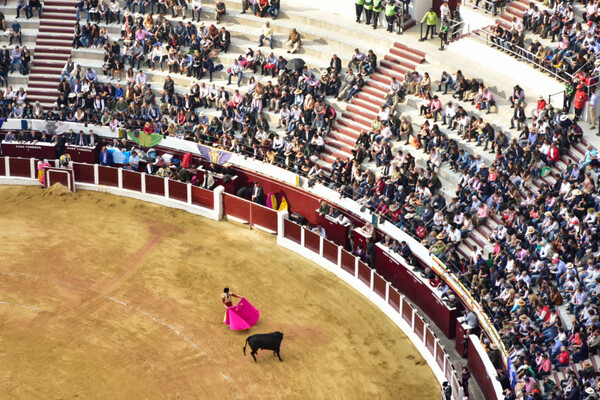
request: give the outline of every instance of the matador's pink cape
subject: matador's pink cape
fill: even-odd
[[[238,304],[227,309],[224,323],[230,325],[230,330],[243,330],[248,329],[254,325],[258,321],[260,314],[259,312],[252,304],[242,297]]]

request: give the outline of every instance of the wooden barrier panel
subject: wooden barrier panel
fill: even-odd
[[[374,276],[374,284],[373,286],[374,292],[378,294],[381,298],[385,299],[386,293],[386,287],[387,285],[385,280],[379,274],[375,273]]]
[[[444,368],[445,358],[445,353],[440,342],[439,341],[436,345],[437,348],[436,353],[436,360],[437,364],[443,372]]]
[[[45,179],[45,187],[49,187],[55,184],[59,183],[66,187],[71,191],[75,192],[75,186],[73,176],[73,172],[71,169],[67,169],[51,167],[44,167]]]
[[[421,340],[423,339],[424,329],[424,322],[422,318],[417,314],[415,314],[414,322],[414,331]]]
[[[337,265],[338,261],[338,245],[324,238],[323,243],[323,254],[324,258],[333,263]]]
[[[494,378],[490,377],[483,361],[482,357],[487,357],[481,346],[483,354],[480,354],[472,343],[472,342],[469,343],[468,360],[468,367],[473,377],[477,382],[486,399],[493,400],[497,400],[494,384]]]
[[[411,305],[403,297],[402,302],[402,316],[404,320],[408,323],[408,325],[412,327],[412,319],[413,309]]]
[[[284,237],[288,239],[293,241],[298,244],[301,244],[301,233],[302,227],[299,225],[287,219],[284,219]]]
[[[5,164],[5,157],[0,157],[0,176],[4,176],[6,175]]]
[[[75,163],[74,162],[73,167],[75,175],[75,179],[76,183],[88,183],[95,184],[94,177],[94,165]]]
[[[251,203],[251,221],[252,225],[257,225],[264,228],[277,233],[277,211],[273,209],[266,207],[256,203]]]
[[[304,227],[305,241],[305,247],[310,250],[314,252],[319,253],[320,249],[320,236],[317,234],[305,228]]]
[[[358,264],[359,268],[358,267],[359,275],[359,279],[368,286],[370,287],[371,275],[371,268],[363,262],[359,260]]]
[[[183,182],[173,180],[169,180],[169,198],[185,202],[187,202],[187,184]]]
[[[388,303],[393,307],[395,311],[399,312],[400,310],[400,306],[401,296],[399,292],[394,288],[391,285],[389,292],[389,298]]]
[[[98,167],[99,179],[99,184],[109,186],[113,186],[118,187],[118,169],[116,168],[101,166]]]
[[[455,399],[458,399],[460,396],[458,389],[460,386],[460,382],[459,382],[457,374],[454,372],[456,372],[453,368],[449,368],[450,371],[452,371],[451,376],[448,380],[448,382],[450,382],[453,389],[453,395]],[[486,399],[490,399],[488,398],[486,397]]]
[[[342,250],[342,254],[341,261],[342,269],[354,276],[355,273],[355,263],[356,257],[347,251],[346,250]]]
[[[432,331],[428,328],[426,328],[425,335],[425,344],[426,346],[429,350],[432,355],[434,354],[435,348],[435,337]]]
[[[232,217],[237,218],[247,223],[251,223],[251,219],[250,212],[251,202],[247,200],[243,199],[227,193],[225,193],[223,198],[224,210],[224,214]]]
[[[127,170],[122,170],[122,188],[140,192],[141,190],[141,173],[131,171]]]
[[[192,186],[192,204],[206,207],[214,210],[214,192],[196,186]]]
[[[165,196],[164,183],[164,178],[156,176],[150,175],[145,175],[146,193],[153,194],[161,196]]]
[[[10,176],[16,177],[20,177],[31,178],[31,164],[30,159],[22,158],[10,158],[9,161],[10,172]],[[37,177],[37,172],[36,175]]]

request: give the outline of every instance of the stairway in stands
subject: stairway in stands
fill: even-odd
[[[386,94],[389,90],[389,85],[393,76],[401,82],[406,72],[415,70],[416,65],[424,62],[425,53],[411,48],[400,43],[394,43],[388,54],[384,56],[376,70],[367,81],[361,92],[354,96],[344,113],[339,115],[333,128],[325,140],[325,149],[320,155],[319,166],[329,172],[336,157],[345,160],[351,159],[355,143],[362,130],[369,131],[373,120],[378,113],[380,106],[384,103]]]
[[[46,109],[54,107],[57,97],[57,88],[60,81],[61,70],[71,54],[74,26],[76,19],[75,8],[76,0],[45,0],[44,8],[35,47],[35,61],[29,78],[28,95],[28,101],[39,101]]]
[[[542,3],[534,1],[528,0],[515,0],[510,3],[504,10],[497,22],[499,22],[503,28],[510,28],[510,24],[511,24],[514,17],[522,21],[523,16],[526,11],[529,7],[529,4],[532,3],[536,4],[543,9],[545,8]]]

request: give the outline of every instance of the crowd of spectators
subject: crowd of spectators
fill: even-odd
[[[597,151],[590,147],[579,163],[568,160],[565,168],[556,168],[559,161],[583,136],[575,103],[575,118],[568,117],[569,102],[564,110],[552,107],[541,97],[529,116],[524,111],[525,92],[516,85],[509,99],[514,110],[511,126],[518,131],[515,136],[497,129],[478,114],[469,113],[461,103],[468,102],[489,113],[496,106],[494,95],[479,80],[466,78],[461,72],[443,74],[436,85],[427,73],[409,72],[402,81],[392,78],[386,97],[369,129],[361,132],[349,159],[336,158],[328,172],[317,162],[337,113],[327,99],[351,100],[361,89],[378,64],[374,53],[356,50],[343,74],[341,59],[334,54],[328,67],[314,72],[306,66],[289,68],[287,58],[249,48],[228,66],[215,65],[216,52],[227,52],[232,39],[226,28],[169,21],[164,13],[177,11],[177,3],[167,9],[159,5],[157,18],[123,15],[122,42],[109,40],[105,29],[89,23],[75,27],[74,46],[104,48],[103,78],[92,68],[84,69],[69,59],[63,71],[56,109],[44,111],[39,105],[26,106],[26,94],[9,90],[0,93],[3,115],[23,118],[44,116],[49,119],[83,122],[175,137],[250,156],[309,177],[309,184],[319,182],[360,203],[364,209],[419,238],[431,253],[450,266],[487,310],[503,340],[520,380],[513,394],[504,372],[502,381],[508,397],[520,391],[535,399],[537,389],[551,399],[571,399],[599,388],[588,366],[562,383],[544,379],[552,370],[588,360],[600,344],[600,327],[596,307],[600,284],[597,222],[600,217],[600,195],[592,173],[600,167]],[[456,247],[490,217],[500,222],[488,238],[485,255],[479,246],[467,257],[461,257]],[[149,81],[144,69],[167,71],[196,78],[187,94],[176,93],[173,77],[167,76],[159,89]],[[408,95],[420,97],[419,111],[425,119],[419,128],[398,112],[397,106]],[[443,196],[438,171],[443,164],[461,176],[455,194],[449,199]],[[409,260],[411,256],[406,244],[387,237],[383,243]],[[172,161],[146,171],[185,180],[170,169]],[[265,22],[259,37],[259,48],[267,41],[272,50],[272,28]],[[213,73],[222,69],[227,73],[228,85],[211,84]],[[287,46],[291,53],[300,47],[299,33],[292,31]],[[571,102],[587,90],[581,79],[573,84]],[[429,271],[423,273],[450,298],[451,292]],[[472,143],[491,155],[470,154],[461,143]],[[427,168],[418,168],[413,153],[424,151]],[[498,349],[492,346],[489,353],[495,365],[502,370]],[[263,114],[267,110],[277,115],[277,127],[272,127]],[[573,320],[567,329],[558,314],[562,304],[569,305],[561,317]],[[396,140],[415,149],[391,151]],[[272,77],[267,83],[255,81],[254,73]],[[129,2],[132,12],[151,3]],[[258,2],[253,7],[261,16],[266,2]],[[219,114],[209,119],[204,111],[215,108]],[[443,104],[440,97],[450,93],[454,99]],[[126,143],[115,142],[113,146],[128,151]],[[589,14],[590,29],[595,29],[595,20]],[[118,23],[122,15],[109,9]],[[364,168],[365,161],[374,162],[375,167]],[[520,30],[534,28],[532,20]],[[591,54],[579,54],[587,63]],[[561,2],[553,8],[562,14]],[[130,169],[139,165],[129,160]],[[244,76],[248,80],[241,91]],[[499,37],[496,44],[505,46]]]
[[[548,8],[531,1],[522,18],[513,17],[510,23],[498,21],[495,26],[491,28],[491,41],[494,45],[519,55],[565,79],[588,86],[595,86],[598,80],[600,62],[597,62],[597,55],[600,50],[599,29],[600,14],[596,0],[584,1],[586,8],[582,21],[578,21],[571,2],[564,0],[548,2]],[[540,40],[548,38],[557,45],[545,46]],[[526,36],[528,31],[537,36],[532,40],[528,40]]]

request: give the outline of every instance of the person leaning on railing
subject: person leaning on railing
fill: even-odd
[[[427,40],[427,38],[430,32],[431,32],[431,38],[433,38],[435,31],[435,27],[437,26],[438,22],[438,18],[437,14],[432,7],[429,10],[424,16],[421,21],[421,24],[426,24],[426,30],[424,38],[419,39],[422,40]]]

